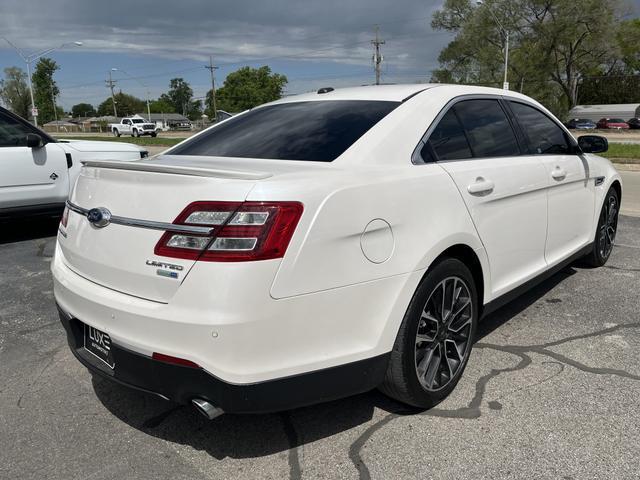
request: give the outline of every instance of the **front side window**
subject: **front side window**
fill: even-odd
[[[453,109],[450,109],[442,118],[431,134],[427,143],[421,152],[422,156],[425,161],[430,161],[431,157],[429,147],[434,152],[438,160],[457,160],[471,158],[472,154],[464,131]]]
[[[34,132],[25,125],[12,117],[0,113],[0,147],[7,147],[26,146],[26,136],[30,133]]]
[[[144,122],[144,120],[140,119],[134,119],[131,121],[135,124],[145,123]]]
[[[474,157],[485,157],[516,156],[521,153],[514,133],[505,113],[497,100],[489,99],[477,99],[459,102],[453,107],[466,132]]]
[[[400,104],[399,102],[358,100],[327,100],[284,103],[261,107],[231,118],[172,150],[170,154],[289,160],[318,161],[329,162],[338,157],[371,128]]]
[[[540,111],[528,105],[517,102],[510,102],[511,108],[519,123],[529,140],[530,153],[535,154],[570,154],[572,150],[564,131],[553,121]]]

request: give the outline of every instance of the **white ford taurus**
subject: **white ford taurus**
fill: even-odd
[[[184,404],[192,403],[211,419],[221,413],[273,411],[337,398],[377,387],[398,400],[419,407],[432,407],[454,389],[469,357],[478,321],[502,303],[579,257],[596,266],[606,263],[612,249],[621,197],[621,179],[608,161],[592,154],[607,150],[606,140],[592,135],[576,140],[543,106],[521,94],[486,88],[438,85],[399,85],[320,90],[315,93],[291,97],[239,114],[185,141],[157,158],[132,162],[86,162],[67,204],[52,265],[56,298],[72,352],[92,372]]]

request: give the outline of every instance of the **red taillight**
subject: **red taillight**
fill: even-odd
[[[303,211],[303,204],[296,202],[194,202],[185,208],[173,223],[178,225],[207,226],[212,228],[211,236],[167,231],[163,234],[155,248],[154,253],[160,256],[197,260],[226,262],[241,261],[251,261],[281,258],[286,250]]]
[[[155,352],[152,353],[152,359],[166,363],[183,366],[194,368],[201,368],[199,365],[191,361],[177,357],[175,357]]]
[[[68,207],[65,206],[61,219],[61,225],[66,228],[67,227],[69,211]]]

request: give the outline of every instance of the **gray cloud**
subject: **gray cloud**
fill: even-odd
[[[388,40],[385,52],[389,58],[393,57],[398,65],[409,67],[432,63],[448,36],[429,31],[430,14],[443,2],[437,0],[353,1],[325,0],[321,2],[285,0],[255,1],[160,0],[152,1],[117,0],[103,1],[59,0],[53,1],[3,0],[0,10],[0,32],[27,49],[43,48],[70,39],[84,39],[87,48],[108,52],[146,53],[173,59],[204,60],[211,52],[224,62],[242,61],[250,58],[283,57],[300,60],[327,60],[344,63],[363,64],[370,62],[370,40],[374,23],[380,23],[384,35]]]
[[[327,85],[342,86],[372,81],[371,65],[373,25],[380,24],[381,34],[387,42],[383,47],[383,80],[391,82],[426,81],[437,64],[438,53],[452,39],[448,33],[431,31],[429,24],[434,10],[441,7],[443,0],[333,0],[312,1],[290,0],[3,0],[0,4],[0,36],[6,36],[26,50],[33,51],[72,40],[84,40],[83,52],[110,53],[153,56],[153,66],[145,65],[144,75],[151,75],[150,84],[162,77],[163,84],[179,69],[185,69],[185,61],[193,61],[193,69],[202,72],[202,64],[213,53],[218,64],[226,67],[219,72],[220,77],[254,58],[268,65],[275,60],[290,63],[288,92],[295,93]],[[66,105],[83,100],[98,102],[106,96],[103,81],[107,66],[99,71],[86,71],[71,83],[64,82],[62,100]],[[196,95],[203,96],[207,88],[206,75],[197,74]],[[124,84],[129,92],[143,96],[144,90],[130,82]],[[636,15],[640,10],[640,0],[626,0]],[[161,93],[161,87],[152,85],[152,97]]]

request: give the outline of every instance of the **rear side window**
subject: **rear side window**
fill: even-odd
[[[433,161],[431,154],[429,150],[431,148],[436,155],[438,160],[456,160],[470,158],[472,155],[465,133],[453,109],[450,109],[442,118],[434,130],[429,137],[427,144],[422,150],[421,155],[425,161]]]
[[[497,100],[485,99],[463,101],[455,104],[454,108],[466,132],[474,157],[518,156],[520,152],[517,140],[505,113]]]
[[[321,161],[328,162],[338,157],[365,133],[400,104],[399,102],[352,100],[335,100],[286,103],[262,107],[229,119],[190,141],[175,148],[171,153],[178,155],[212,156],[291,160]]]
[[[535,154],[567,154],[573,152],[564,131],[557,124],[544,114],[538,110],[530,106],[516,102],[509,102],[512,110],[529,141],[530,153]]]

